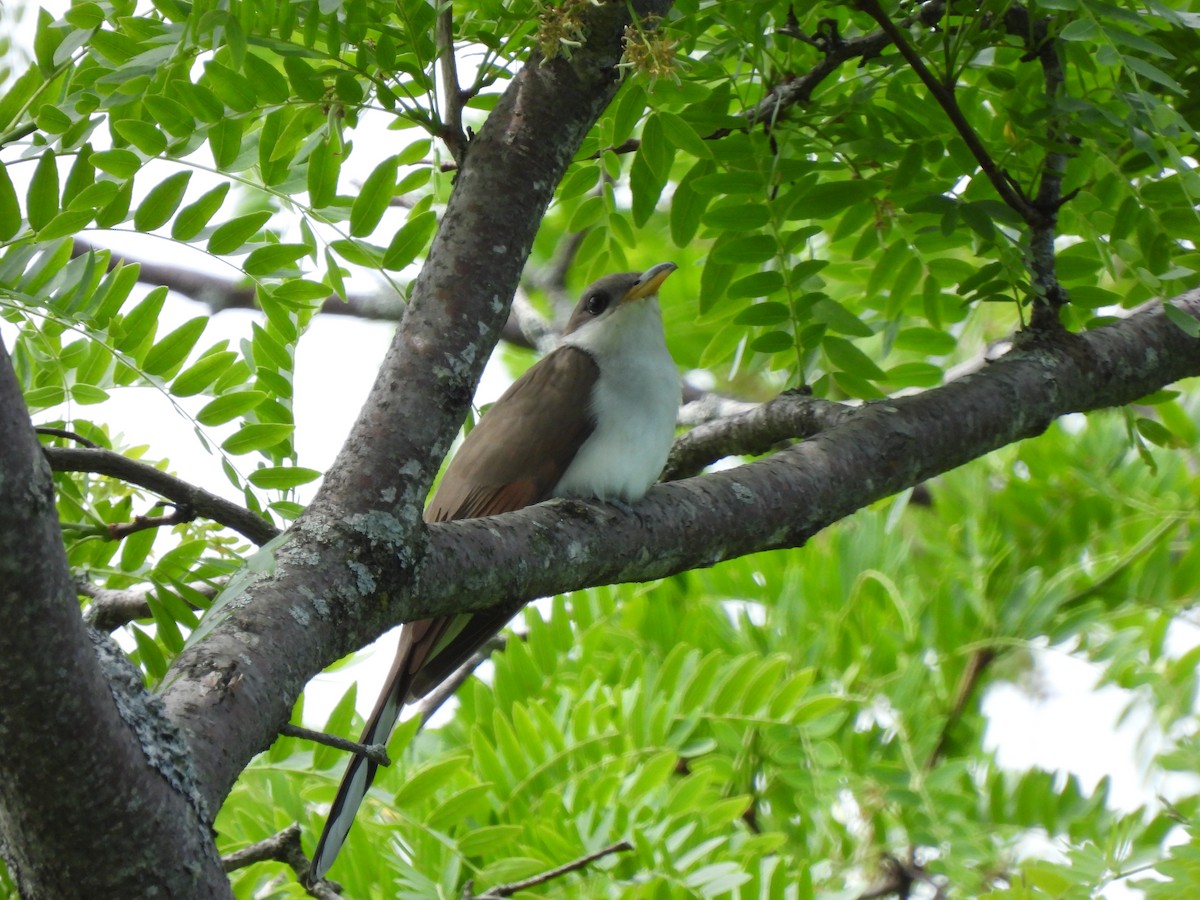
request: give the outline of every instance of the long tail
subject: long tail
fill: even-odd
[[[360,738],[362,744],[386,744],[403,707],[410,695],[413,679],[455,618],[447,617],[411,623],[402,629],[395,660],[375,707]],[[323,878],[337,857],[362,802],[375,776],[378,765],[364,756],[355,755],[348,764],[313,856],[309,877],[310,882]]]
[[[447,678],[474,653],[497,633],[522,607],[524,603],[508,603],[476,613],[414,622],[402,627],[396,657],[384,687],[360,739],[363,744],[386,743],[405,703],[418,699]],[[336,859],[378,768],[377,764],[356,754],[348,765],[314,853],[309,878],[310,882],[322,878]]]

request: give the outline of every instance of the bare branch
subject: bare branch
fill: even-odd
[[[302,828],[297,824],[293,824],[272,836],[223,857],[222,862],[227,873],[257,863],[271,861],[284,863],[293,870],[299,883],[307,886],[308,893],[319,900],[340,900],[341,895],[332,883],[322,880],[313,885],[307,885],[307,877],[310,867],[310,861],[303,851],[300,838]]]
[[[197,516],[194,510],[186,504],[179,504],[173,513],[161,516],[154,516],[138,515],[128,522],[116,522],[107,524],[104,530],[108,540],[119,541],[135,533],[146,530],[163,527],[172,527],[179,524],[186,524],[195,520]],[[155,506],[167,505],[161,502]]]
[[[212,520],[242,535],[257,545],[262,545],[281,533],[274,525],[246,508],[199,488],[143,462],[131,459],[113,451],[96,448],[77,448],[43,447],[43,452],[53,472],[86,472],[115,477],[163,496],[182,508],[190,508],[195,514]]]
[[[112,631],[134,620],[148,618],[153,615],[150,605],[151,590],[115,590],[99,587],[84,577],[76,577],[76,587],[79,593],[91,600],[83,615],[84,621],[92,627],[104,631]],[[191,588],[209,599],[215,598],[223,585],[201,583],[189,585]]]
[[[289,723],[281,727],[280,734],[314,742],[365,757],[377,765],[386,767],[392,765],[384,744],[364,744]]]
[[[855,408],[813,397],[802,392],[787,392],[763,404],[699,425],[676,440],[662,477],[664,481],[678,480],[697,474],[706,466],[730,455],[758,455],[776,448],[779,443],[809,437],[843,422],[855,414]]]
[[[450,151],[457,165],[461,165],[468,146],[462,123],[462,110],[465,99],[458,80],[453,39],[453,16],[451,0],[441,0],[441,8],[437,16],[435,35],[441,72],[445,109],[439,136]]]
[[[571,862],[523,880],[493,887],[483,894],[477,895],[470,894],[470,884],[465,895],[472,900],[498,900],[509,897],[518,892],[536,887],[575,871],[577,871],[606,856],[633,850],[633,845],[627,841],[621,841],[579,858]]]
[[[96,449],[100,446],[96,443],[75,432],[69,430],[46,426],[39,426],[34,429],[38,435],[63,438],[72,441],[85,447]]]

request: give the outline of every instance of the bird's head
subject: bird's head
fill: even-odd
[[[584,291],[567,324],[564,334],[569,335],[585,329],[589,329],[611,321],[615,327],[618,320],[627,318],[625,311],[632,307],[644,305],[633,301],[647,301],[656,297],[659,287],[677,267],[673,262],[663,262],[643,272],[631,272],[608,275],[596,281]]]

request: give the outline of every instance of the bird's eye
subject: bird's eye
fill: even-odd
[[[609,304],[609,297],[606,293],[598,292],[588,296],[585,301],[585,308],[588,313],[593,316],[598,316],[605,311]]]

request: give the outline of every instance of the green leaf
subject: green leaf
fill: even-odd
[[[155,344],[146,355],[141,367],[149,374],[169,377],[180,368],[202,334],[208,322],[208,316],[194,318],[172,331]]]
[[[1099,36],[1099,29],[1095,21],[1090,16],[1070,21],[1059,33],[1060,39],[1068,41],[1092,41]]]
[[[219,425],[244,415],[268,398],[265,392],[253,390],[244,390],[227,392],[206,404],[197,414],[197,421],[206,426]]]
[[[294,270],[296,262],[309,254],[309,248],[303,244],[268,244],[252,251],[243,263],[243,267],[247,274],[258,277],[275,274],[283,271]]]
[[[711,158],[712,153],[708,145],[701,137],[694,128],[678,115],[660,109],[655,114],[659,119],[665,138],[678,148],[698,158]]]
[[[878,380],[886,380],[886,375],[870,358],[851,342],[834,336],[827,336],[822,339],[822,348],[832,363],[842,370],[863,379]]]
[[[171,134],[177,137],[184,137],[189,136],[195,131],[196,125],[195,119],[185,106],[171,98],[160,94],[150,94],[145,97],[143,101],[147,109],[161,127]]]
[[[273,423],[271,424],[250,424],[245,426],[221,444],[222,448],[232,455],[238,455],[271,448],[287,440],[294,431],[294,425]]]
[[[1169,302],[1163,302],[1163,310],[1166,317],[1192,338],[1200,337],[1200,321]]]
[[[221,351],[204,356],[177,376],[171,384],[171,392],[177,396],[192,396],[201,392],[223,374],[237,358],[237,354],[231,351]]]
[[[718,231],[747,231],[756,230],[766,225],[769,220],[769,212],[765,204],[748,204],[742,200],[709,208],[701,220],[705,226]]]
[[[324,81],[309,63],[294,54],[283,57],[283,65],[293,90],[300,99],[311,102],[319,101],[323,98],[325,91]]]
[[[224,223],[216,228],[207,243],[207,250],[214,255],[225,255],[237,251],[269,221],[272,215],[270,211],[258,211],[239,216]]]
[[[46,149],[39,159],[28,189],[26,207],[28,211],[30,226],[35,231],[39,231],[48,224],[59,212],[59,179],[57,161],[53,151]]]
[[[73,402],[83,405],[90,405],[104,402],[109,399],[109,395],[105,390],[90,384],[78,383],[70,387],[70,394]]]
[[[776,271],[763,271],[742,278],[731,284],[727,290],[728,299],[738,299],[764,297],[783,289],[785,285],[783,275]]]
[[[115,341],[117,349],[127,352],[133,352],[155,333],[158,319],[168,292],[167,288],[161,286],[154,289],[126,315],[120,321],[119,335]]]
[[[232,169],[240,154],[243,134],[243,125],[241,119],[234,117],[227,117],[213,125],[208,132],[208,139],[217,166],[222,169]]]
[[[737,235],[731,240],[722,242],[713,248],[712,257],[720,262],[752,264],[760,264],[774,258],[779,252],[779,245],[772,236],[764,234]]]
[[[127,179],[133,176],[142,166],[142,160],[134,153],[126,149],[111,149],[113,150],[97,151],[92,153],[90,159],[97,168],[120,179]]]
[[[20,230],[23,223],[19,202],[15,188],[7,170],[7,166],[0,164],[0,241],[7,241],[16,235]]]
[[[694,238],[698,230],[701,218],[708,204],[708,199],[694,189],[694,183],[712,172],[714,168],[710,161],[700,160],[690,169],[677,186],[672,198],[670,213],[670,227],[672,240],[679,248],[688,245]]]
[[[870,337],[874,332],[869,326],[851,312],[841,303],[828,297],[823,297],[812,305],[813,319],[828,326],[830,330],[854,337]]]
[[[306,170],[306,184],[312,205],[317,208],[325,207],[334,202],[342,158],[341,150],[335,152],[330,140],[326,138],[317,143],[310,154]]]
[[[350,215],[350,232],[353,237],[365,237],[373,232],[390,204],[396,183],[398,168],[396,157],[392,156],[380,163],[365,180],[358,196],[353,202]]]
[[[756,338],[749,345],[750,349],[756,352],[767,354],[789,351],[795,346],[794,337],[789,333],[784,331],[770,331]]]
[[[151,189],[134,214],[134,226],[140,232],[150,232],[162,226],[168,221],[178,208],[186,191],[191,175],[190,169],[172,175]]]
[[[294,466],[262,468],[250,473],[248,480],[256,487],[273,490],[288,490],[315,480],[322,474],[316,470]]]
[[[256,88],[262,101],[272,104],[284,103],[289,99],[290,93],[288,80],[273,64],[253,53],[247,53],[242,62],[242,67],[246,76]]]
[[[139,119],[128,118],[112,122],[112,128],[119,136],[149,157],[155,157],[163,154],[167,145],[167,139],[157,127],[150,123]]]
[[[258,102],[256,90],[249,80],[234,70],[214,60],[204,63],[204,76],[207,84],[218,98],[236,112],[247,113],[254,109]]]
[[[915,327],[900,331],[896,337],[893,345],[896,349],[917,351],[929,356],[936,356],[945,355],[953,352],[957,345],[956,337],[946,332],[926,327]]]
[[[419,214],[409,220],[395,235],[384,256],[383,267],[390,270],[399,270],[414,261],[425,248],[437,227],[437,214],[431,210]]]
[[[224,182],[202,195],[199,199],[181,209],[172,226],[171,234],[173,238],[180,241],[186,241],[196,236],[208,223],[222,205],[230,189],[230,182]]]
[[[38,241],[53,241],[61,238],[75,235],[92,221],[94,214],[91,210],[70,210],[58,214],[43,228],[36,235]]]
[[[786,304],[775,302],[764,302],[749,306],[734,318],[735,324],[758,326],[766,326],[777,325],[790,319],[790,310]]]

